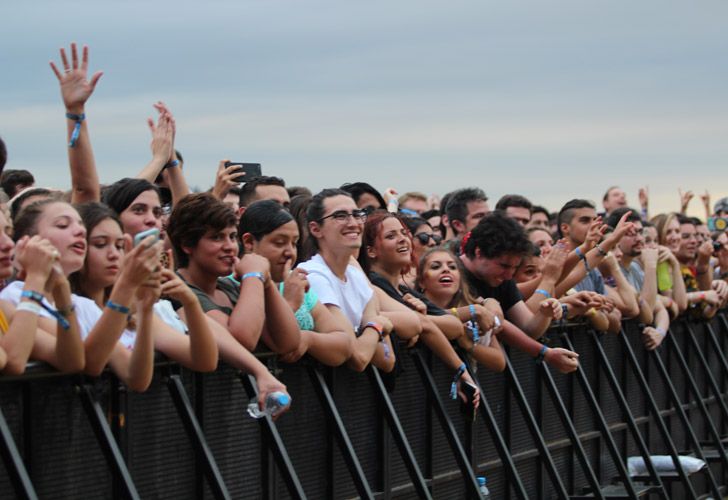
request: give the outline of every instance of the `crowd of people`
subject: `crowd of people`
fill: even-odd
[[[216,370],[219,359],[255,377],[262,405],[267,394],[287,389],[253,353],[261,348],[276,353],[282,362],[292,363],[308,355],[322,364],[362,371],[372,364],[384,373],[390,386],[395,382],[402,353],[421,342],[453,372],[449,395],[477,408],[480,394],[471,374],[478,367],[501,372],[505,365],[504,343],[566,374],[579,368],[578,353],[539,342],[553,322],[585,321],[598,331],[619,335],[622,319],[639,319],[646,349],[656,349],[668,333],[670,322],[682,314],[708,319],[728,303],[728,196],[711,207],[709,194],[704,194],[705,220],[685,216],[692,193],[681,193],[676,213],[650,214],[647,190],[638,192],[639,206],[629,206],[625,192],[615,185],[605,192],[601,214],[592,201],[574,198],[554,213],[517,194],[502,196],[491,211],[485,191],[467,186],[439,197],[388,188],[382,193],[366,182],[354,182],[312,193],[305,187],[288,187],[282,178],[263,175],[241,181],[240,165],[221,160],[211,190],[192,194],[185,179],[182,155],[175,148],[176,121],[165,103],[156,102],[157,120],[149,120],[152,158],[135,177],[100,185],[85,108],[102,74],[88,75],[88,48],[60,52],[60,65],[51,62],[65,107],[71,191],[37,186],[31,171],[4,169],[8,151],[0,138],[0,201],[0,369],[7,374],[22,374],[29,360],[43,361],[62,371],[98,375],[108,366],[132,391],[145,391],[152,381],[155,350],[190,369],[203,372]]]

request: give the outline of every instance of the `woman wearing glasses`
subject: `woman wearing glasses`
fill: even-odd
[[[307,280],[319,299],[334,316],[350,325],[350,332],[357,334],[348,364],[353,370],[362,371],[371,363],[387,373],[393,370],[395,362],[395,356],[389,336],[394,324],[400,337],[410,339],[422,333],[419,322],[412,311],[389,314],[380,313],[382,303],[370,285],[365,275],[351,257],[360,250],[364,223],[367,217],[366,211],[359,209],[349,193],[340,189],[325,189],[312,198],[307,211],[310,239],[317,253],[308,261],[302,263],[298,266],[307,272]]]
[[[402,220],[412,235],[413,237],[412,253],[414,262],[418,263],[426,251],[439,245],[442,240],[440,234],[435,232],[431,224],[424,219],[419,217],[407,217]],[[402,279],[407,286],[412,289],[416,289],[416,268],[414,265]]]

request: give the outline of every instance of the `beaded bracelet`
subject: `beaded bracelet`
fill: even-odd
[[[480,338],[479,335],[479,331],[477,323],[476,313],[475,306],[472,304],[469,305],[469,310],[471,318],[472,329],[473,335],[473,342],[478,343]]]

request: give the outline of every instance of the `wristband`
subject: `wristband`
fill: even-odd
[[[655,329],[663,338],[666,336],[667,332],[666,330],[660,327],[656,327]]]
[[[535,359],[536,362],[539,363],[543,362],[545,357],[546,352],[549,350],[548,346],[544,345],[543,344],[539,353]]]
[[[574,251],[575,251],[576,255],[581,259],[584,264],[587,274],[589,273],[591,269],[590,268],[587,260],[586,257],[580,248],[580,247],[577,246]]]
[[[380,343],[382,343],[384,354],[385,359],[389,359],[390,352],[388,344],[384,341],[385,334],[382,325],[372,321],[366,323],[363,329],[370,328],[375,330],[378,334],[380,339]]]
[[[122,314],[127,315],[131,312],[130,311],[129,307],[124,306],[120,304],[114,302],[110,300],[109,299],[106,303],[106,307],[112,310],[113,311],[118,312]]]
[[[566,321],[567,320],[568,312],[568,305],[566,304],[561,304],[562,312],[562,321]]]
[[[533,292],[543,295],[546,299],[550,299],[552,297],[550,293],[547,291],[543,289],[537,289]]]
[[[473,342],[478,343],[480,339],[478,327],[477,322],[475,306],[472,304],[469,305],[469,310],[471,318],[472,329],[473,335]]]
[[[250,278],[255,278],[260,279],[261,283],[265,284],[265,278],[263,273],[261,272],[250,272],[242,275],[240,282],[242,283],[245,279]]]
[[[58,313],[65,318],[66,318],[72,313],[75,311],[75,304],[71,304],[71,305],[65,308],[61,309],[57,309]]]
[[[39,304],[35,302],[30,302],[24,301],[20,302],[16,308],[16,312],[24,311],[33,313],[39,315],[42,309]]]
[[[466,369],[465,363],[462,363],[458,369],[453,379],[451,386],[450,395],[453,400],[457,399],[457,384],[460,379],[464,373]]]
[[[75,121],[74,129],[73,129],[70,140],[69,145],[70,148],[74,148],[76,144],[80,134],[81,122],[85,120],[85,113],[77,114],[67,113],[65,115],[67,119]]]
[[[61,327],[65,330],[70,329],[70,323],[56,310],[51,307],[45,303],[45,297],[41,294],[37,292],[30,290],[23,290],[21,293],[21,298],[28,298],[47,311],[50,315],[54,317]]]
[[[604,251],[598,243],[595,248],[596,248],[599,253],[602,257],[606,257],[608,254],[608,252]]]
[[[179,161],[175,159],[174,159],[165,164],[162,170],[169,168],[177,167],[179,165]]]

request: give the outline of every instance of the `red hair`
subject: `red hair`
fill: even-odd
[[[407,232],[408,237],[410,244],[410,264],[400,272],[403,275],[407,274],[411,268],[416,268],[417,264],[412,250],[414,245],[412,235],[404,221],[401,215],[381,210],[377,210],[368,216],[363,230],[362,245],[362,250],[360,251],[358,260],[364,271],[368,273],[371,269],[371,261],[368,255],[367,248],[375,245],[377,241],[381,239],[381,228],[384,221],[390,218],[396,219]]]

